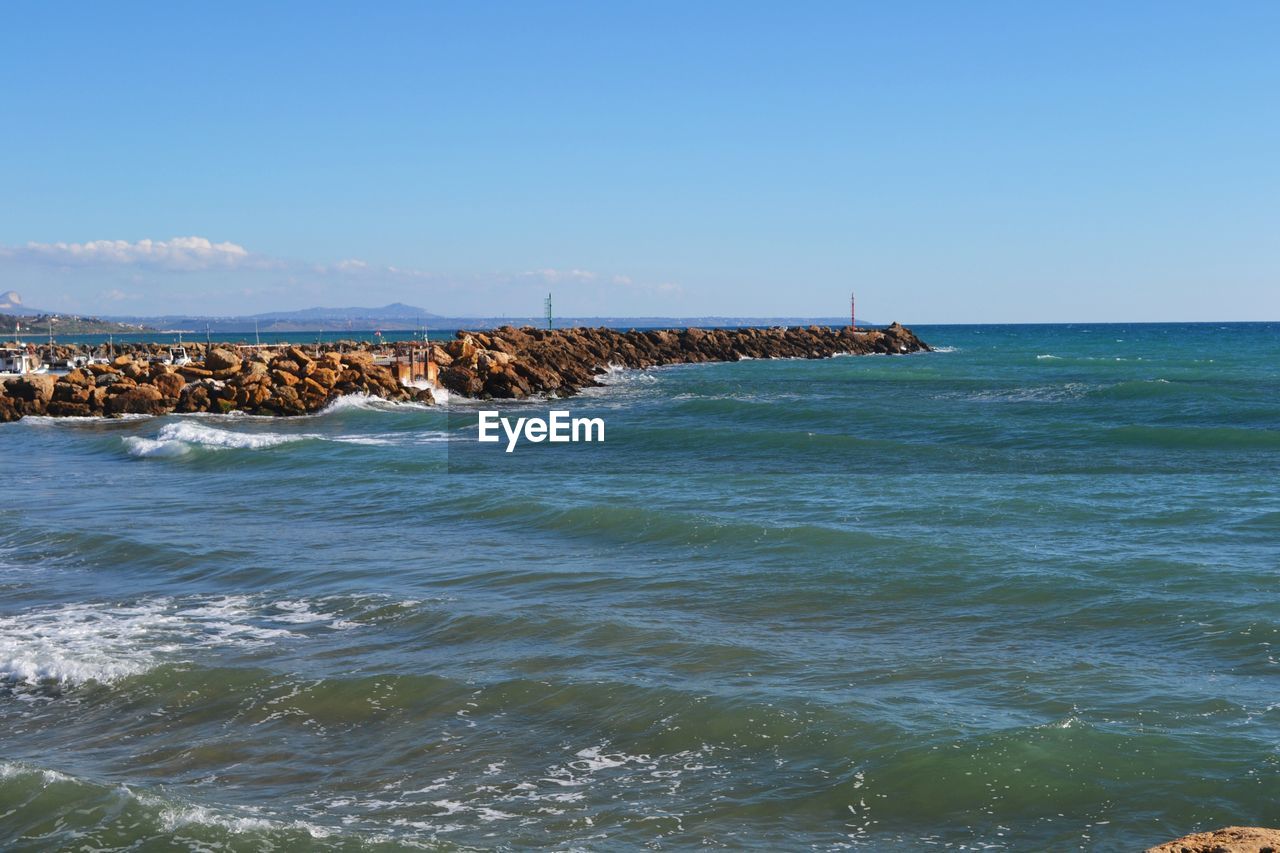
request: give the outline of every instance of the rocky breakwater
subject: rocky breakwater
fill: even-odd
[[[267,415],[301,415],[317,411],[339,396],[362,393],[393,400],[432,401],[430,392],[403,387],[387,367],[374,362],[374,354],[366,350],[309,353],[295,346],[275,349],[209,347],[196,350],[201,360],[178,366],[152,359],[145,349],[117,356],[107,363],[94,363],[62,375],[46,374],[10,378],[0,384],[0,423],[30,415],[62,417],[243,411]]]
[[[611,367],[644,368],[671,364],[734,361],[750,358],[824,358],[844,354],[900,354],[930,350],[927,344],[896,322],[885,329],[861,331],[817,326],[731,329],[633,330],[624,332],[607,328],[577,328],[560,330],[502,327],[485,333],[458,331],[456,340],[432,348],[431,357],[439,367],[439,383],[452,392],[471,397],[520,398],[536,395],[568,396],[600,382],[597,377]]]
[[[240,411],[255,414],[288,416],[313,413],[342,395],[366,394],[396,401],[434,402],[431,391],[406,386],[400,382],[437,371],[440,386],[467,397],[513,399],[535,396],[569,396],[600,383],[598,377],[613,366],[641,369],[661,365],[774,358],[825,358],[841,354],[902,354],[930,349],[909,330],[896,323],[885,329],[856,331],[847,328],[803,327],[622,331],[606,328],[541,329],[504,327],[488,332],[458,332],[455,340],[431,346],[426,354],[421,345],[404,342],[377,347],[348,341],[305,349],[293,346],[263,347],[187,344],[195,360],[182,366],[166,362],[164,345],[137,344],[106,362],[95,362],[63,374],[28,375],[0,381],[0,423],[31,415],[70,417]],[[73,360],[91,353],[74,345],[57,347],[58,360]]]

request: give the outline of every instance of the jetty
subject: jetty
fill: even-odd
[[[611,369],[776,358],[822,359],[838,355],[905,354],[929,350],[929,346],[897,322],[884,329],[831,328],[822,326],[720,329],[621,330],[606,328],[547,329],[503,327],[483,332],[458,331],[452,341],[430,344],[415,340],[381,344],[347,341],[309,346],[239,346],[227,344],[186,344],[183,364],[170,357],[168,344],[117,344],[112,359],[91,359],[88,347],[61,344],[54,355],[65,364],[83,364],[66,372],[17,376],[0,382],[0,424],[26,416],[93,417],[205,412],[292,416],[314,413],[343,395],[364,394],[391,400],[434,404],[439,389],[470,398],[509,399],[568,397],[599,383],[599,376]]]

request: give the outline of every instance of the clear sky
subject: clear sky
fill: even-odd
[[[17,290],[30,307],[108,314],[225,313],[407,301],[438,314],[537,314],[549,288],[562,315],[843,315],[851,289],[868,319],[909,323],[1280,318],[1280,2],[532,2],[515,3],[8,3],[0,19],[0,291]]]

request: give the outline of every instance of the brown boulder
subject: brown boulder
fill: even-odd
[[[271,375],[275,380],[278,385],[287,387],[295,385],[300,381],[299,377],[289,372],[282,370],[276,369],[271,371]]]
[[[105,402],[105,411],[108,416],[115,416],[126,414],[139,414],[156,415],[165,414],[173,410],[173,402],[165,399],[159,390],[151,385],[139,385],[121,393],[109,396]]]
[[[451,366],[439,372],[439,379],[442,385],[449,390],[470,397],[478,397],[484,392],[484,383],[476,374],[464,367]]]
[[[1233,826],[1211,831],[1198,833],[1149,848],[1145,853],[1277,853],[1280,849],[1280,830],[1267,828]]]
[[[56,377],[46,374],[34,374],[5,381],[5,391],[10,398],[43,404],[48,403],[52,398]]]
[[[92,387],[75,385],[64,381],[59,381],[54,384],[53,402],[86,403],[90,400]]]
[[[0,394],[0,423],[6,423],[19,420],[22,416],[21,412],[17,408],[12,400],[3,394]]]
[[[234,352],[226,349],[216,347],[206,354],[204,361],[206,369],[213,371],[221,371],[226,370],[239,371],[243,360]]]
[[[93,374],[85,370],[78,368],[67,373],[61,380],[75,386],[86,387],[94,385],[94,378]]]
[[[303,366],[315,360],[299,347],[293,346],[286,349],[286,355],[300,366]]]
[[[47,405],[47,414],[56,417],[86,417],[92,414],[90,407],[87,403],[55,400]],[[3,414],[0,412],[0,421],[3,421]]]
[[[486,393],[493,397],[500,398],[512,398],[521,399],[529,395],[529,387],[515,371],[508,368],[507,370],[491,373],[485,383],[484,389]]]
[[[166,373],[155,377],[152,383],[163,396],[169,398],[178,398],[186,384],[185,379],[180,375],[173,373]]]
[[[476,346],[474,340],[469,334],[459,339],[448,342],[445,346],[445,351],[455,360],[468,360],[476,355]]]
[[[178,407],[178,411],[191,412],[197,412],[208,411],[211,401],[208,388],[202,384],[198,385],[189,385],[184,391]]]
[[[367,351],[359,350],[342,353],[342,364],[353,367],[372,363],[373,359],[373,355]]]

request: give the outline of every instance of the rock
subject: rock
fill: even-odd
[[[271,371],[271,375],[278,385],[285,386],[292,386],[297,384],[300,380],[298,376],[292,373],[282,370],[276,369]]]
[[[439,372],[439,380],[444,387],[459,394],[472,397],[479,396],[484,390],[484,384],[475,373],[464,367],[451,366]]]
[[[373,357],[372,353],[362,350],[349,351],[342,354],[341,363],[350,367],[366,365],[373,363]]]
[[[140,414],[155,415],[166,414],[174,409],[174,403],[165,399],[158,389],[151,385],[138,385],[119,394],[107,396],[104,408],[106,415],[117,416],[123,414]]]
[[[448,342],[445,346],[445,350],[453,360],[468,360],[475,356],[476,352],[476,347],[474,339],[471,335],[459,332],[459,339]]]
[[[521,399],[529,396],[530,388],[523,378],[511,368],[490,374],[485,384],[485,392],[494,397],[501,398],[512,398]]]
[[[286,355],[301,367],[312,362],[314,359],[299,347],[294,346],[287,349]]]
[[[7,380],[5,384],[5,393],[10,397],[16,400],[41,404],[46,404],[52,399],[56,377],[46,374],[35,374]]]
[[[187,413],[208,411],[211,402],[208,390],[203,384],[189,384],[183,390],[176,411]]]
[[[1280,829],[1232,826],[1216,830],[1194,834],[1150,848],[1145,853],[1280,853]]]
[[[153,378],[152,383],[163,396],[167,398],[177,399],[180,395],[186,384],[185,379],[180,375],[173,373],[165,373]]]
[[[90,372],[83,369],[75,369],[66,374],[61,380],[75,386],[88,387],[94,385],[94,375]]]
[[[55,401],[49,403],[46,410],[47,414],[54,417],[86,417],[93,414],[88,404],[84,402]],[[0,410],[0,421],[3,421],[3,412]]]
[[[0,423],[9,423],[20,419],[23,415],[18,410],[13,401],[4,394],[0,394]]]
[[[205,368],[211,371],[218,371],[229,370],[238,372],[242,365],[242,359],[232,351],[222,348],[215,347],[207,353],[204,360]]]
[[[61,380],[55,383],[52,402],[83,403],[88,403],[91,398],[92,388],[73,384]]]

